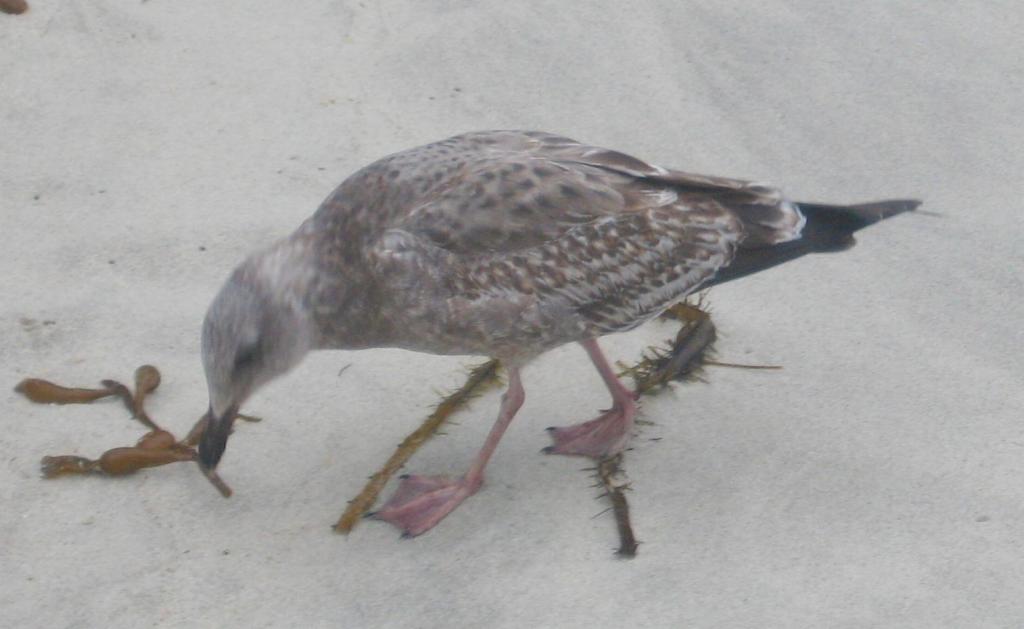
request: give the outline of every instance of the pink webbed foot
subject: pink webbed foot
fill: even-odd
[[[596,419],[579,424],[563,427],[552,427],[547,429],[554,442],[552,446],[543,449],[544,453],[569,455],[586,456],[598,459],[615,454],[624,449],[629,440],[637,411],[635,394],[623,385],[599,347],[595,338],[580,341],[602,378],[612,397],[613,406]]]
[[[543,453],[592,457],[596,459],[615,454],[624,449],[630,438],[637,410],[636,402],[630,398],[623,398],[611,408],[595,419],[578,424],[562,427],[551,427],[547,429],[554,444],[543,449]]]
[[[402,537],[413,537],[421,534],[432,528],[457,507],[460,503],[479,489],[480,483],[471,483],[462,478],[454,479],[444,476],[431,476],[407,475],[402,478],[398,489],[380,510],[366,516],[388,522],[402,530]]]

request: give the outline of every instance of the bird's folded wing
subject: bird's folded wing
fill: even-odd
[[[391,277],[411,289],[431,283],[451,298],[478,304],[506,300],[520,305],[533,303],[545,312],[563,312],[584,322],[589,332],[604,333],[631,328],[710,279],[720,267],[729,264],[741,242],[784,240],[800,215],[786,206],[777,189],[740,180],[694,175],[668,170],[615,151],[583,145],[567,138],[532,132],[489,132],[480,135],[487,143],[459,173],[443,180],[382,237],[374,252],[378,262],[390,268]],[[471,133],[458,142],[477,142]]]
[[[713,207],[703,209],[666,206],[606,216],[562,230],[559,235],[530,246],[500,251],[453,251],[439,246],[427,236],[399,229],[387,231],[374,251],[375,261],[394,288],[413,296],[428,285],[432,295],[441,294],[464,312],[511,310],[532,310],[546,316],[569,317],[590,336],[633,328],[712,277],[717,270],[732,259],[740,231],[731,215]]]
[[[679,211],[670,206],[606,217],[571,228],[552,241],[520,251],[479,256],[459,261],[462,272],[453,274],[455,293],[482,299],[500,299],[509,294],[534,296],[546,311],[568,313],[579,318],[589,332],[595,335],[630,329],[654,315],[713,276],[718,269],[729,262],[734,254],[737,231],[729,216],[717,212]]]
[[[804,224],[802,215],[784,199],[780,190],[773,185],[740,179],[704,175],[663,168],[618,151],[585,145],[559,136],[544,135],[536,139],[538,146],[536,150],[561,164],[569,166],[575,165],[630,176],[647,186],[661,186],[673,191],[683,204],[713,202],[733,213],[742,221],[744,231],[743,246],[752,248],[784,242],[798,237]]]
[[[540,132],[486,132],[460,136],[468,143],[479,135],[489,142],[461,172],[446,180],[408,212],[400,228],[424,236],[445,249],[458,252],[510,251],[535,246],[557,237],[574,226],[601,218],[672,205],[678,209],[705,211],[711,206],[734,215],[742,223],[744,247],[758,247],[796,238],[803,224],[802,217],[774,186],[737,179],[701,175],[667,169],[614,150],[581,144],[571,139]]]

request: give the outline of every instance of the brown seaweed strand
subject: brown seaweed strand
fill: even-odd
[[[131,410],[133,417],[154,430],[159,429],[145,410],[144,405],[145,398],[158,387],[161,381],[160,371],[156,367],[147,364],[137,368],[134,375],[135,385],[135,391],[131,401]]]
[[[636,365],[623,369],[625,373],[634,378],[636,396],[652,393],[674,380],[685,379],[693,374],[716,338],[715,329],[707,312],[684,302],[671,308],[667,317],[684,322],[669,349],[650,348]],[[614,477],[623,473],[621,465],[624,456],[621,452],[598,461],[597,473],[614,515],[620,543],[616,554],[623,558],[632,558],[636,556],[638,545],[631,523],[629,505],[624,492],[629,484],[615,484]],[[697,305],[703,306],[703,299]]]
[[[678,333],[665,363],[655,371],[649,381],[638,383],[644,389],[637,392],[641,393],[658,386],[663,386],[672,381],[683,379],[694,373],[701,363],[704,356],[716,339],[717,335],[715,327],[709,316],[698,321],[686,323]]]
[[[13,390],[23,395],[31,401],[36,403],[75,404],[89,403],[118,393],[108,388],[98,389],[70,388],[46,380],[35,378],[23,379]]]
[[[144,413],[138,414],[136,410],[135,396],[127,386],[117,381],[116,380],[102,380],[100,383],[121,399],[131,416],[138,421],[152,430],[158,430],[161,428]]]
[[[83,457],[71,455],[61,455],[57,456],[44,456],[41,460],[40,465],[41,477],[49,479],[64,475],[79,474],[87,474],[99,471],[99,462]]]
[[[650,347],[636,364],[622,368],[620,375],[629,375],[634,381],[637,395],[647,394],[676,380],[682,380],[695,375],[716,338],[715,328],[708,314],[680,303],[672,309],[687,308],[683,324],[670,346],[666,348]],[[694,315],[693,312],[701,313],[700,317]]]
[[[695,298],[689,298],[670,307],[661,314],[659,318],[685,322],[690,321],[696,322],[710,317],[710,310],[706,297],[706,293],[702,293]]]
[[[347,534],[352,530],[366,512],[372,507],[383,488],[392,477],[430,437],[434,435],[451,415],[487,389],[497,385],[500,381],[498,376],[500,364],[498,360],[492,359],[471,370],[466,381],[461,387],[442,399],[435,409],[419,427],[405,438],[381,469],[372,476],[357,497],[350,501],[345,511],[333,528],[340,533]]]
[[[628,502],[625,497],[624,490],[628,488],[627,484],[617,484],[613,478],[621,473],[620,464],[622,460],[622,453],[602,459],[598,464],[597,471],[598,475],[612,506],[620,541],[619,547],[615,554],[624,558],[632,558],[636,556],[636,551],[639,544],[636,540],[630,521]]]

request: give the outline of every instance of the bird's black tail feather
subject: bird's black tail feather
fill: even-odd
[[[890,217],[916,209],[921,203],[917,200],[887,200],[862,204],[842,206],[811,203],[795,203],[796,207],[802,212],[806,219],[806,223],[798,239],[773,245],[754,248],[740,248],[732,263],[720,271],[705,287],[716,285],[766,269],[810,253],[841,251],[850,247],[856,242],[853,235],[856,231]]]

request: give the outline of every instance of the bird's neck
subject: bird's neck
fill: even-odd
[[[311,349],[361,349],[381,345],[389,335],[381,329],[382,321],[374,305],[376,284],[359,261],[359,251],[335,251],[339,243],[322,241],[314,231],[305,227],[250,257],[243,266],[244,272],[259,278],[259,283],[282,305],[286,304],[300,315],[310,327]]]
[[[308,310],[309,297],[316,283],[317,271],[315,260],[315,252],[311,242],[304,238],[295,235],[276,242],[270,246],[250,256],[236,271],[241,281],[260,286],[265,293],[281,306],[287,306],[299,312]]]

